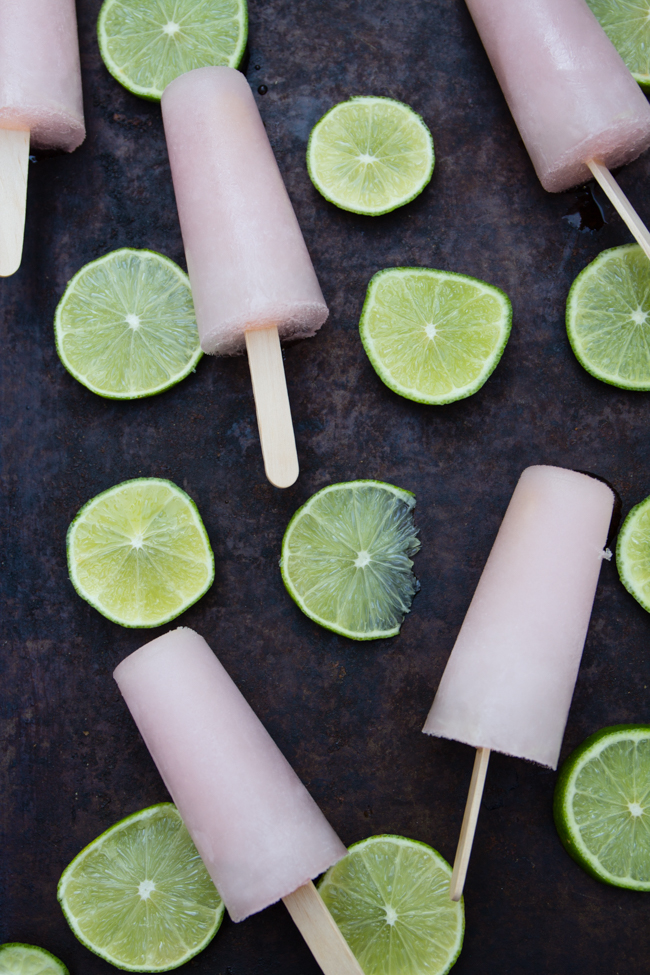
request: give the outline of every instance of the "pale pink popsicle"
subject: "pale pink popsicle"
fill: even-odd
[[[545,466],[526,468],[519,480],[446,667],[424,729],[426,733],[513,755],[556,768],[590,617],[613,507],[613,492],[603,482],[567,469]]]
[[[239,921],[290,894],[343,857],[347,851],[315,803],[203,638],[184,626],[155,639],[125,659],[113,674],[159,771],[233,920]]]
[[[590,178],[592,174],[585,163],[592,159],[611,169],[633,160],[650,145],[650,106],[619,55],[584,0],[467,0],[467,4],[523,140],[542,184],[548,191],[561,191]]]
[[[179,76],[166,89],[162,98],[162,111],[175,193],[202,348],[206,353],[231,354],[245,350],[244,332],[277,326],[281,339],[312,337],[329,315],[308,252],[249,85],[242,73],[227,67],[203,67]]]
[[[74,0],[0,0],[0,128],[30,130],[32,146],[73,151],[85,137],[76,17]]]

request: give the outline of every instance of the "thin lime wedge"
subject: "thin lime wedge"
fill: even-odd
[[[342,209],[365,215],[381,215],[407,203],[420,193],[431,179],[435,160],[432,136],[424,121],[407,105],[386,97],[356,97],[333,107],[316,125],[310,136],[307,151],[307,164],[310,177],[315,186],[326,199]]]
[[[136,0],[104,0],[97,24],[100,51],[105,64],[112,75],[132,93],[151,100],[159,100],[166,86],[179,75],[200,67],[218,65],[238,67],[246,46],[248,22],[246,0]]]
[[[632,509],[627,516],[620,531],[617,542],[616,561],[620,579],[625,587],[644,608],[650,612],[650,496]]]
[[[425,844],[399,836],[377,835],[351,846],[348,855],[328,870],[319,885],[319,892],[366,975],[446,975],[457,959],[462,946],[464,931],[464,901],[452,902],[449,895],[452,868],[434,849]]]
[[[32,945],[17,943],[7,943],[0,946],[0,975],[69,975],[67,967],[56,957],[46,950]]]
[[[563,844],[572,857],[595,878],[611,885],[642,891],[650,891],[650,725],[619,725],[605,728],[591,736],[567,758],[560,771],[555,791],[554,814],[557,829]]]
[[[401,396],[420,402],[441,405],[472,395],[483,385],[500,360],[511,331],[512,308],[508,297],[499,288],[462,274],[426,268],[389,268],[374,275],[369,284],[360,322],[360,335],[367,354],[375,370],[386,385]]]
[[[650,88],[650,21],[648,4],[643,0],[586,0],[589,6],[639,84],[646,89]]]
[[[630,244],[606,250],[582,270],[573,283],[568,296],[566,314],[567,333],[573,350],[580,364],[596,378],[620,388],[639,391],[650,390],[650,262],[638,244]]]
[[[58,899],[73,933],[88,949],[123,971],[163,972],[180,966],[204,949],[214,936],[222,921],[224,906],[174,805],[163,803],[142,810],[120,821],[98,837],[76,856],[62,874],[58,887]]]
[[[410,557],[421,548],[413,522],[414,497],[411,492],[378,481],[359,480],[331,485],[316,493],[295,513],[286,530],[282,545],[281,571],[287,591],[306,615],[324,627],[351,639],[368,640],[397,635],[419,585],[413,573]]]
[[[212,584],[214,577],[214,558],[206,531],[196,506],[190,497],[170,481],[154,478],[141,478],[121,483],[93,498],[82,507],[67,531],[67,553],[70,578],[78,593],[107,618],[126,627],[154,627],[170,621],[198,600]]]

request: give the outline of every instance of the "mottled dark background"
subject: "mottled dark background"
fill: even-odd
[[[563,305],[572,279],[600,250],[631,239],[607,203],[601,230],[579,229],[599,216],[589,192],[547,195],[537,181],[463,3],[459,0],[251,1],[248,75],[262,113],[332,313],[318,337],[286,348],[286,367],[302,471],[296,486],[282,493],[263,474],[246,360],[204,358],[193,376],[164,395],[133,403],[104,401],[70,378],[58,360],[53,339],[53,313],[68,279],[86,262],[120,246],[151,247],[184,264],[159,108],[127,93],[104,70],[94,34],[100,0],[78,0],[88,139],[74,155],[43,157],[30,166],[25,254],[20,273],[0,282],[2,345],[3,620],[0,671],[0,941],[34,941],[63,958],[74,975],[103,975],[114,970],[75,941],[56,903],[56,883],[63,868],[82,847],[119,818],[167,796],[110,675],[121,658],[161,631],[131,631],[110,623],[77,596],[67,578],[64,533],[77,508],[95,494],[125,479],[145,475],[169,477],[188,491],[199,506],[216,555],[216,583],[180,620],[206,637],[346,843],[386,831],[428,842],[452,859],[473,759],[471,748],[419,734],[436,686],[517,478],[526,464],[549,463],[591,471],[608,478],[622,496],[624,514],[650,492],[648,394],[624,392],[593,380],[576,362],[566,340]],[[467,933],[456,974],[615,975],[647,971],[650,950],[650,896],[603,886],[582,872],[560,846],[550,814],[555,773],[497,754],[493,757],[466,888]],[[362,477],[385,480],[415,491],[422,550],[415,561],[422,588],[398,638],[365,644],[333,636],[304,617],[284,591],[278,566],[281,537],[291,515],[313,492],[331,482]],[[512,338],[494,375],[475,396],[449,407],[424,407],[393,395],[378,379],[362,350],[357,325],[367,283],[376,270],[393,265],[432,266],[476,275],[505,289],[515,306]],[[411,204],[384,218],[364,218],[340,211],[322,200],[309,181],[303,157],[310,128],[327,108],[354,94],[386,95],[409,102],[424,118],[434,134],[438,162],[429,188]],[[562,754],[604,725],[648,720],[650,618],[618,583],[615,566],[605,562]],[[317,968],[281,904],[236,926],[227,919],[211,946],[187,967],[198,975],[315,975]],[[650,154],[620,172],[620,183],[644,217],[650,218]]]

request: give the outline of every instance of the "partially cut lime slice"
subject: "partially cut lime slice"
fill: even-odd
[[[650,88],[650,20],[647,0],[586,0],[589,6],[639,84],[646,89]]]
[[[198,600],[212,584],[214,577],[214,558],[205,528],[195,504],[187,494],[167,479],[141,478],[121,483],[93,498],[82,507],[69,527],[67,538],[68,566],[71,580],[78,593],[100,612],[113,621],[127,627],[154,627],[170,621]]]
[[[620,531],[617,542],[616,561],[620,579],[625,587],[644,608],[650,612],[650,496],[632,509],[627,516]]]
[[[294,514],[285,533],[282,545],[281,570],[286,588],[303,612],[320,625],[351,639],[368,640],[396,635],[419,587],[413,572],[410,557],[421,548],[413,522],[415,498],[411,492],[378,481],[360,480],[331,485],[316,493]]]
[[[224,906],[175,806],[165,802],[142,810],[122,820],[99,836],[77,855],[64,871],[58,884],[58,899],[73,933],[89,949],[119,969],[140,972],[163,972],[180,966],[204,949],[214,936],[222,921]]]
[[[117,0],[104,0],[98,20],[98,38],[101,55],[108,70],[129,91],[146,99],[159,100],[166,86],[179,75],[203,66],[223,66],[238,67],[246,46],[248,22],[246,0]]]
[[[351,846],[348,855],[328,870],[319,885],[319,892],[366,975],[445,975],[457,960],[462,946],[464,931],[464,901],[453,902],[449,897],[452,868],[434,849],[425,844],[399,836],[377,835]]]
[[[307,152],[307,164],[310,177],[315,186],[326,199],[342,209],[365,215],[381,215],[407,203],[419,194],[430,181],[435,161],[432,135],[424,122],[409,106],[388,97],[356,97],[335,106],[316,124],[310,136]]]
[[[386,385],[400,395],[419,402],[438,405],[452,402],[471,395],[481,387],[496,367],[510,335],[513,309],[506,294],[496,287],[465,275],[427,268],[389,268],[374,275],[369,284],[360,322],[360,334],[364,347],[375,370]]]
[[[650,891],[650,725],[619,725],[605,728],[591,736],[567,758],[560,771],[554,797],[554,817],[559,834],[565,848],[584,869],[597,879],[609,884],[635,890]]]
[[[578,360],[589,373],[606,383],[629,390],[650,390],[650,262],[638,244],[629,244],[604,251],[579,274],[573,283],[567,301],[566,322],[569,341]]]
[[[176,384],[193,371],[202,355],[188,276],[172,261],[160,254],[151,251],[123,248],[83,266],[69,282],[56,310],[55,331],[57,350],[64,366],[74,377],[92,391],[107,398],[132,399],[154,395]]]
[[[0,975],[69,975],[67,967],[57,958],[46,950],[36,946],[18,943],[7,943],[0,946]]]

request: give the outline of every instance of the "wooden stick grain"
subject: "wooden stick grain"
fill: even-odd
[[[0,276],[10,276],[17,271],[21,263],[24,233],[26,201],[27,173],[29,154],[30,132],[26,130],[0,129]]]
[[[586,162],[593,175],[619,214],[630,231],[642,248],[647,256],[650,257],[650,234],[647,228],[618,184],[607,168],[594,160]]]
[[[292,421],[280,344],[277,327],[244,332],[245,336],[255,402],[259,433],[266,475],[269,481],[277,487],[287,488],[298,478],[299,469]]]
[[[458,901],[462,895],[478,818],[490,754],[490,749],[484,748],[477,748],[459,841],[454,862],[450,888],[450,897],[452,901]]]
[[[284,903],[321,969],[325,975],[363,975],[363,971],[313,884],[311,880],[283,899]]]

